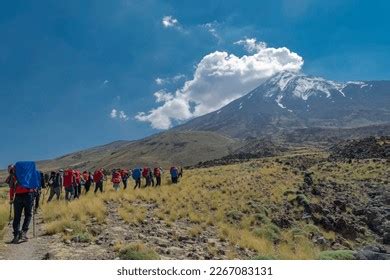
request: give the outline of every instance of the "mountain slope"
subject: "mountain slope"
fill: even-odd
[[[38,167],[45,171],[69,167],[93,170],[98,167],[110,168],[123,167],[132,168],[137,165],[159,166],[168,167],[173,164],[180,165],[190,165],[198,163],[200,161],[218,158],[227,155],[239,142],[225,136],[210,132],[166,132],[158,134],[136,141],[119,141],[106,145],[90,149],[69,154],[56,159],[38,162]]]
[[[283,72],[274,76],[246,95],[234,101],[217,111],[194,119],[174,129],[180,131],[212,131],[239,138],[250,136],[261,136],[281,131],[303,128],[319,127],[326,128],[349,128],[381,124],[390,122],[390,81],[347,82],[340,83],[306,75],[289,72]]]

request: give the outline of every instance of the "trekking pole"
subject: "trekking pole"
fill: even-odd
[[[33,235],[34,239],[36,237],[35,226],[35,202],[36,204],[35,198],[33,204],[33,209],[32,213],[33,217],[32,216],[33,220]]]

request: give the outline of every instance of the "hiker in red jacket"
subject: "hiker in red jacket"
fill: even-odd
[[[154,176],[156,179],[156,187],[159,186],[161,186],[161,178],[162,168],[160,167],[155,167],[154,170]]]
[[[74,196],[75,198],[79,198],[81,194],[81,174],[79,170],[75,170],[74,172],[75,176],[75,192]]]
[[[144,167],[142,171],[142,177],[146,178],[145,179],[145,186],[144,186],[145,188],[149,186],[150,186],[151,183],[149,173],[149,169],[148,167]]]
[[[15,168],[12,164],[8,168],[9,175],[6,180],[6,182],[10,188],[9,192],[10,202],[11,206],[13,204],[14,209],[13,230],[13,239],[10,243],[16,244],[20,241],[24,242],[28,240],[27,234],[31,220],[35,195],[34,194],[34,189],[25,188],[25,187],[18,185]],[[25,216],[24,221],[22,227],[22,231],[20,231],[20,224],[23,211]]]
[[[74,170],[70,169],[64,170],[63,183],[65,191],[65,198],[68,202],[69,201],[74,197],[75,191],[76,181],[75,174]]]
[[[114,170],[112,174],[112,178],[113,188],[116,190],[114,191],[118,191],[120,187],[120,184],[122,180],[121,174],[119,170]]]
[[[97,169],[94,174],[93,179],[95,183],[95,188],[94,193],[98,193],[97,192],[99,189],[102,194],[103,190],[103,182],[104,176],[103,169]]]
[[[93,182],[93,177],[91,173],[92,172],[84,171],[82,175],[84,183],[85,193],[85,194],[88,193],[91,186]]]
[[[124,187],[125,190],[127,187],[127,183],[129,176],[130,178],[129,170],[122,169],[121,172],[121,176]]]

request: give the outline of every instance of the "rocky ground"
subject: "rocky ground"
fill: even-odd
[[[225,158],[213,163],[222,166],[190,170],[186,174],[193,179],[183,183],[178,200],[185,200],[184,207],[190,203],[195,210],[208,200],[197,201],[192,197],[185,196],[187,192],[218,198],[228,195],[228,199],[237,202],[224,212],[222,221],[232,228],[238,229],[245,227],[246,232],[256,232],[272,241],[275,248],[282,248],[284,242],[295,242],[299,236],[307,238],[314,248],[323,251],[351,251],[356,259],[390,259],[390,166],[388,158],[375,147],[379,142],[382,148],[387,139],[377,138],[346,144],[345,149],[350,151],[361,145],[365,146],[367,159],[350,158],[351,153],[338,150],[339,157],[330,156],[324,151],[320,152],[309,150],[258,159],[242,158]],[[157,214],[171,207],[162,200],[156,200],[144,195],[131,201],[133,209],[146,209],[146,215],[137,223],[125,221],[120,213],[126,200],[104,199],[106,213],[103,223],[92,217],[87,223],[88,236],[78,235],[71,229],[65,228],[63,232],[52,235],[45,235],[44,226],[38,213],[37,224],[37,238],[32,238],[29,242],[16,245],[5,244],[0,247],[0,259],[115,259],[120,257],[119,250],[128,244],[142,244],[156,253],[160,259],[253,259],[265,252],[238,245],[240,242],[229,242],[229,238],[225,238],[218,223],[197,223],[185,216],[172,221],[166,216]],[[210,212],[215,214],[219,206],[208,208]],[[245,224],[245,219],[252,217],[250,224]],[[11,239],[9,228],[5,241]],[[174,186],[162,186],[166,191]],[[236,173],[243,169],[246,173]],[[198,232],[190,234],[194,228]],[[247,192],[253,192],[249,197]],[[207,179],[200,180],[207,175]],[[145,191],[141,189],[139,195]]]
[[[340,143],[334,146],[330,149],[331,153],[330,157],[333,159],[344,159],[348,160],[353,159],[366,159],[373,158],[390,159],[390,136],[383,136],[381,137],[372,137],[356,140],[352,140]]]

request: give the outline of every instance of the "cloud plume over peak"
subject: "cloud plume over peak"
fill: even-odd
[[[242,96],[257,86],[267,78],[281,71],[299,71],[303,64],[303,58],[285,47],[278,48],[268,47],[266,43],[262,42],[257,42],[254,38],[237,41],[235,44],[243,45],[249,54],[240,57],[225,51],[216,51],[206,55],[202,59],[197,65],[192,79],[186,81],[182,87],[173,92],[158,91],[154,94],[157,102],[162,104],[146,113],[144,112],[139,113],[136,117],[139,121],[149,122],[153,128],[160,129],[167,129],[171,127],[173,123],[187,120],[194,117],[200,116],[220,108],[232,101]]]

